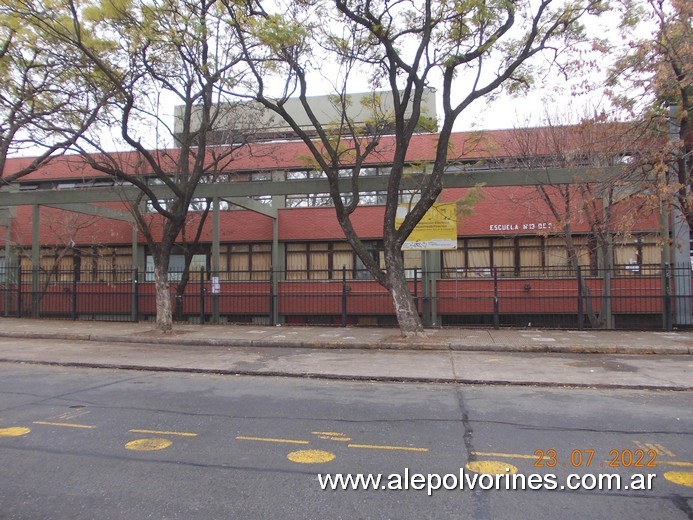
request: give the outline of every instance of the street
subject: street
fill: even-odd
[[[693,419],[690,392],[437,384],[405,384],[74,368],[0,362],[0,518],[5,519],[264,519],[373,518],[538,519],[576,518],[682,519],[693,518]],[[517,490],[496,489],[480,490],[413,489],[322,490],[318,474],[447,475],[508,472],[501,466],[519,474],[556,474],[557,489]],[[636,472],[650,478],[652,489],[588,490],[560,489],[569,474],[582,476],[601,473],[618,474],[627,483]]]

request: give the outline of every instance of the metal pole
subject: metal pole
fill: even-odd
[[[583,299],[583,295],[582,276],[581,267],[579,264],[577,267],[577,285],[578,293],[577,302],[578,324],[578,330],[581,331],[584,329],[584,320]]]
[[[275,276],[273,267],[269,274],[269,319],[270,325],[277,325],[275,307],[275,294],[274,287],[275,289],[274,278]]]
[[[201,268],[200,271],[199,295],[200,301],[200,306],[199,317],[201,325],[205,323],[205,309],[204,286],[204,275],[205,273],[204,268]]]
[[[76,321],[78,317],[77,314],[77,289],[78,287],[77,280],[79,273],[79,265],[75,264],[73,267],[72,293],[71,310],[71,318]]]
[[[131,307],[131,318],[134,323],[139,322],[139,279],[138,281],[139,272],[138,268],[134,268],[133,271],[131,292],[132,296]]]
[[[342,327],[347,327],[347,294],[348,290],[346,280],[346,266],[342,266],[342,299],[341,303],[342,311],[341,323]]]
[[[22,307],[23,303],[22,298],[22,282],[21,259],[17,265],[17,316],[20,317],[22,316]]]
[[[414,282],[413,299],[418,313],[419,311],[418,290],[418,268],[414,267]]]
[[[669,266],[665,264],[663,271],[664,280],[663,295],[663,328],[668,331],[673,329],[671,306],[671,294],[670,271]]]
[[[493,275],[493,287],[494,291],[493,304],[493,325],[495,330],[499,330],[499,307],[498,286],[498,282],[497,269],[495,266],[492,271]]]

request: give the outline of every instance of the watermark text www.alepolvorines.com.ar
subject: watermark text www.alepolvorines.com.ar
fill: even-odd
[[[377,473],[373,474],[360,473],[352,474],[318,474],[318,480],[321,490],[375,490],[396,491],[405,490],[426,491],[429,496],[437,491],[470,490],[564,490],[641,491],[651,490],[657,474],[652,473],[648,474],[638,473],[626,476],[615,473],[604,473],[570,474],[563,478],[551,473],[541,474],[532,474],[510,473],[510,469],[504,474],[489,474],[468,472],[462,467],[457,474],[415,473],[406,468],[404,473],[382,474]]]

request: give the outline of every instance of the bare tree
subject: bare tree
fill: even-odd
[[[225,1],[229,18],[243,44],[246,59],[255,79],[253,98],[285,120],[306,145],[320,169],[327,175],[337,218],[350,244],[378,282],[389,290],[403,335],[423,334],[423,327],[405,279],[401,246],[441,192],[450,148],[450,136],[456,121],[471,104],[503,88],[520,92],[533,81],[532,66],[538,66],[533,58],[541,56],[560,68],[568,66],[570,50],[585,39],[578,21],[588,12],[598,12],[602,3],[594,1],[562,3],[546,0],[538,2],[437,2],[430,0],[382,1],[312,0],[274,4],[260,0],[241,3]],[[381,135],[394,134],[383,228],[385,271],[369,253],[354,229],[350,218],[359,203],[359,180],[365,160],[378,149]],[[412,136],[421,131],[435,131],[437,122],[425,110],[425,89],[435,84],[440,86],[442,113],[433,162],[424,178],[420,197],[398,229],[394,224]],[[308,96],[316,87],[333,86],[334,104],[342,115],[329,124],[322,123]],[[353,85],[367,85],[374,93],[363,102],[363,108],[370,113],[369,125],[357,126],[350,112],[351,99],[348,93]],[[293,96],[299,99],[304,112],[299,119],[286,110],[286,101]],[[348,171],[349,197],[344,200],[339,177]],[[380,89],[384,87],[390,104],[383,103]]]
[[[37,4],[30,7],[31,20],[59,40],[68,44],[100,73],[102,81],[117,92],[115,121],[120,131],[116,142],[130,149],[129,153],[111,153],[99,138],[84,139],[80,149],[87,163],[96,170],[139,188],[143,196],[131,206],[133,213],[153,256],[157,309],[157,329],[165,333],[173,328],[168,271],[172,251],[186,223],[197,185],[202,182],[214,182],[229,166],[237,149],[247,144],[252,117],[246,110],[237,116],[231,92],[243,80],[243,68],[233,35],[227,28],[216,3],[190,0],[143,0],[121,3],[105,2],[96,4],[74,0],[61,0],[71,14],[68,19],[49,19]],[[214,133],[220,120],[233,121],[232,130],[222,147]],[[167,193],[163,198],[156,193],[156,184],[166,188]],[[169,110],[172,104],[177,106],[175,114]]]
[[[687,0],[642,0],[638,2],[623,0],[622,43],[606,49],[618,58],[609,72],[609,91],[617,107],[624,109],[641,124],[632,130],[641,142],[650,139],[650,146],[644,149],[632,164],[634,174],[641,173],[650,190],[662,194],[668,204],[677,205],[691,230],[693,227],[693,8]],[[650,35],[641,36],[649,28]]]
[[[621,175],[606,177],[603,182],[579,183],[567,185],[538,185],[535,190],[535,196],[524,202],[536,210],[540,207],[546,208],[556,224],[552,231],[561,236],[565,243],[569,265],[575,273],[581,264],[580,251],[574,240],[575,224],[586,223],[603,273],[608,278],[613,267],[613,242],[616,235],[628,235],[632,221],[622,215],[617,215],[614,209],[619,204],[631,204],[635,209],[643,203],[639,196],[641,183],[632,177],[630,169],[624,167]],[[577,124],[570,124],[566,115],[546,113],[539,128],[524,127],[512,129],[505,152],[520,166],[537,169],[555,167],[567,168],[584,167],[596,168],[603,167],[623,166],[625,160],[637,153],[637,144],[634,140],[633,124],[608,122],[604,113],[585,118]],[[583,277],[582,288],[586,304],[586,313],[591,326],[596,328],[607,324],[595,311],[588,285]],[[608,291],[604,289],[601,309],[607,309]]]

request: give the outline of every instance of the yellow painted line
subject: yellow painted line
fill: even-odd
[[[636,446],[641,449],[646,450],[654,450],[658,452],[658,453],[662,453],[671,457],[676,457],[676,455],[661,444],[655,443],[644,443],[637,441],[633,441]]]
[[[331,436],[335,436],[340,437],[344,436],[344,434],[339,432],[320,432],[316,431],[311,433],[315,435]]]
[[[354,444],[348,444],[347,446],[348,448],[367,449],[394,450],[408,451],[423,452],[429,452],[428,448],[405,447],[399,446],[376,445]]]
[[[693,463],[689,462],[671,461],[657,461],[656,464],[659,465],[668,465],[672,466],[689,467],[693,467]]]
[[[31,430],[25,427],[10,427],[6,428],[0,428],[0,437],[19,437],[28,434]]]
[[[655,449],[671,457],[676,457],[676,455],[672,452],[660,444],[654,444]]]
[[[310,443],[308,441],[300,440],[285,439],[271,438],[251,437],[245,436],[237,436],[235,440],[243,440],[252,441],[267,442],[282,443],[306,445]]]
[[[534,455],[528,455],[509,453],[484,452],[471,452],[472,455],[483,457],[490,457],[509,458],[530,459],[535,460],[538,458]]]
[[[515,458],[522,459],[526,459],[535,460],[538,458],[534,455],[527,455],[511,453],[482,452],[481,452],[471,452],[471,454],[476,456],[483,457]],[[656,460],[656,466],[663,465],[675,466],[684,467],[693,467],[693,463],[689,462],[670,461],[666,461]]]
[[[52,422],[42,421],[34,421],[33,425],[34,424],[51,426],[66,427],[74,428],[89,429],[93,429],[97,426],[69,423]]]
[[[183,432],[161,431],[152,430],[136,429],[132,429],[128,432],[135,433],[149,434],[168,435],[188,437],[195,437],[199,434],[193,433]]]
[[[67,421],[75,419],[78,417],[86,415],[90,413],[90,411],[80,411],[71,413],[66,413],[53,417],[50,418],[62,421]]]

